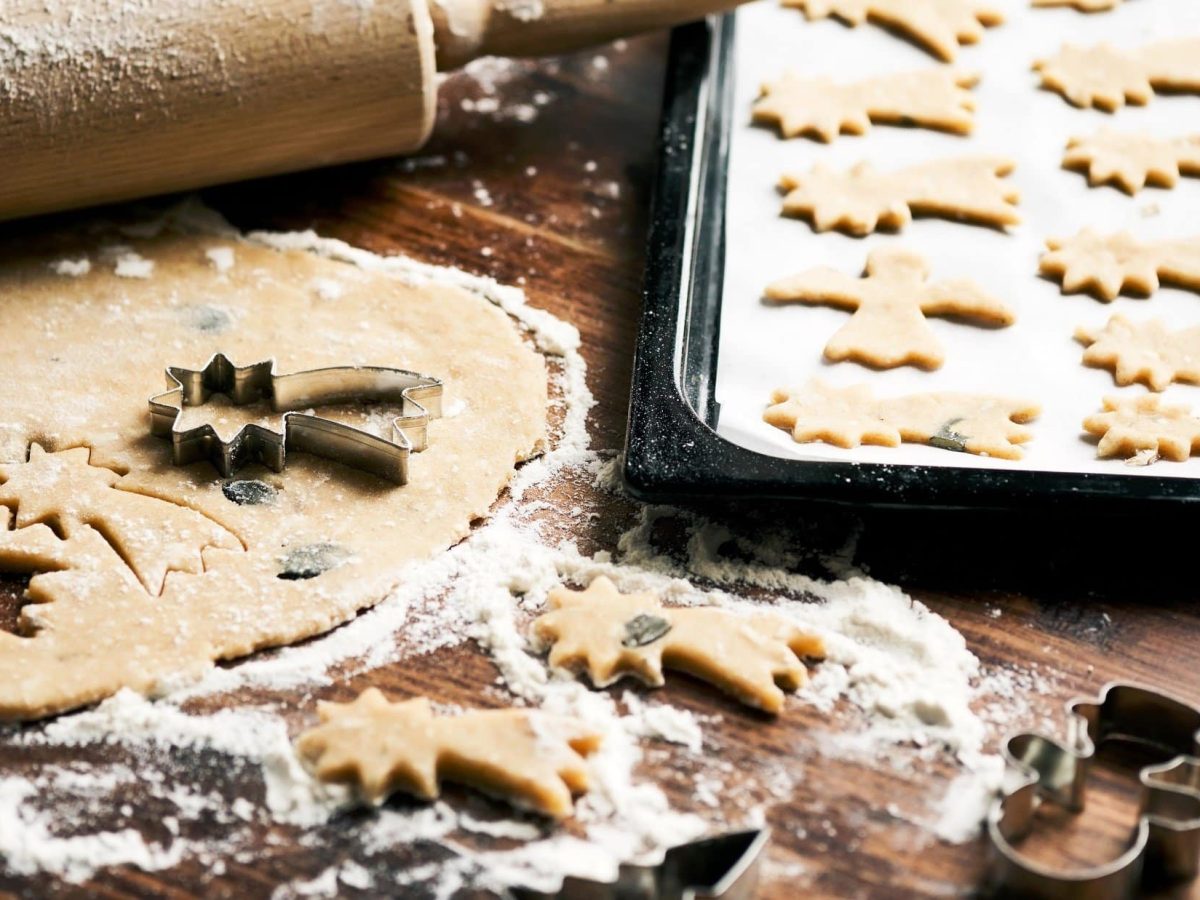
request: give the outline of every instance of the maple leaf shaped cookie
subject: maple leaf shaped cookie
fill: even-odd
[[[842,173],[818,164],[805,174],[784,173],[779,183],[784,192],[783,213],[810,220],[816,232],[838,229],[854,235],[866,235],[879,229],[898,230],[911,223],[913,215],[928,215],[998,227],[1015,224],[1021,220],[1015,209],[1019,193],[1000,179],[1015,169],[1011,160],[995,158],[959,158],[924,163],[890,172],[878,172],[865,161]]]
[[[985,325],[1008,326],[1016,320],[1012,310],[968,280],[927,283],[928,265],[921,256],[905,250],[886,248],[873,251],[868,258],[864,278],[852,278],[832,269],[819,268],[775,282],[765,290],[768,302],[820,304],[853,311],[850,321],[831,338],[823,352],[830,361],[855,360],[875,367],[888,368],[911,364],[934,370],[944,364],[944,351],[924,316],[937,315],[971,319]]]
[[[1136,49],[1119,49],[1109,44],[1084,47],[1068,44],[1055,56],[1035,62],[1034,69],[1040,73],[1043,87],[1057,92],[1074,105],[1113,112],[1127,104],[1143,105],[1149,102],[1157,89],[1179,92],[1200,92],[1200,38],[1182,38],[1157,43]]]
[[[1075,337],[1086,346],[1083,356],[1084,364],[1112,370],[1117,384],[1126,385],[1140,382],[1161,393],[1173,382],[1200,384],[1200,328],[1195,327],[1172,332],[1158,319],[1138,324],[1120,315],[1113,315],[1102,330],[1078,328]]]
[[[767,423],[789,432],[797,443],[822,442],[848,449],[864,444],[894,447],[903,442],[928,444],[945,449],[1016,460],[1022,457],[1020,445],[1031,439],[1031,431],[1023,425],[1041,412],[1037,404],[1000,397],[951,393],[918,394],[894,398],[876,399],[864,384],[838,389],[815,379],[801,389],[775,391],[763,418]]]
[[[934,68],[866,79],[842,85],[824,77],[805,78],[789,72],[776,81],[763,84],[761,98],[753,105],[753,121],[778,125],[783,136],[789,138],[801,135],[812,135],[825,142],[832,142],[840,133],[865,134],[872,124],[910,124],[960,134],[968,134],[974,127],[974,99],[967,89],[978,83],[978,76],[945,68]]]
[[[809,20],[835,17],[852,26],[856,26],[869,19],[906,35],[942,60],[953,62],[961,45],[977,43],[983,36],[984,28],[1001,24],[1004,18],[998,7],[983,0],[783,0],[783,6],[801,9]]]
[[[426,697],[392,703],[377,688],[369,688],[348,704],[321,702],[317,710],[321,724],[299,736],[296,749],[322,780],[354,783],[365,800],[376,804],[397,790],[428,800],[439,796],[439,779],[455,781],[510,800],[517,805],[557,819],[570,815],[573,795],[589,789],[585,757],[599,747],[600,736],[573,720],[528,710],[471,710],[456,716],[435,716]]]
[[[1160,395],[1148,394],[1133,398],[1105,397],[1103,411],[1086,418],[1083,425],[1085,431],[1100,438],[1097,448],[1097,456],[1102,458],[1119,457],[1130,459],[1142,452],[1150,452],[1161,458],[1178,462],[1186,461],[1200,446],[1200,420],[1193,416],[1185,406],[1163,406]]]
[[[1135,194],[1148,184],[1165,188],[1174,188],[1182,175],[1200,175],[1200,135],[1176,138],[1163,138],[1137,133],[1122,133],[1106,129],[1090,137],[1077,137],[1069,140],[1063,162],[1064,168],[1087,173],[1091,186],[1113,183],[1129,194]]]
[[[1200,238],[1176,239],[1154,242],[1141,242],[1126,232],[1104,235],[1089,228],[1068,239],[1052,238],[1046,240],[1048,251],[1041,257],[1039,268],[1042,274],[1061,279],[1063,293],[1088,292],[1107,303],[1126,291],[1148,296],[1160,288],[1160,280],[1200,292]]]
[[[684,671],[717,686],[744,703],[773,714],[781,711],[784,697],[781,689],[796,690],[806,682],[806,670],[800,658],[824,658],[824,644],[818,637],[806,633],[779,616],[765,615],[747,617],[713,607],[664,608],[655,596],[647,593],[621,594],[610,580],[600,575],[582,592],[559,587],[547,597],[551,611],[534,620],[532,633],[539,642],[550,645],[549,665],[574,672],[585,668],[594,687],[604,687],[629,674],[656,688],[664,683],[663,667]]]

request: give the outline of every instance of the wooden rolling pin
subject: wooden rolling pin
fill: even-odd
[[[741,0],[0,0],[0,220],[325,165],[412,152],[427,139],[434,119],[436,70],[451,70],[481,55],[548,55],[695,18],[736,5]]]

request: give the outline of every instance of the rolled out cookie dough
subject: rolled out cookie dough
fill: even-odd
[[[508,316],[484,297],[449,284],[415,282],[298,250],[281,251],[230,236],[164,234],[150,239],[58,236],[35,246],[7,247],[0,260],[0,548],[0,572],[32,573],[16,634],[0,631],[0,717],[29,719],[94,701],[125,687],[147,691],[167,676],[194,675],[213,663],[325,632],[382,599],[412,565],[461,539],[494,502],[518,461],[537,453],[545,434],[547,387],[545,361],[524,342]],[[207,461],[174,468],[168,442],[149,435],[147,397],[163,389],[165,366],[198,367],[219,350],[241,365],[274,357],[283,372],[344,364],[406,368],[444,380],[447,415],[430,423],[428,449],[410,458],[410,482],[402,488],[334,462],[297,452],[279,474],[253,464],[224,480]],[[189,425],[207,417],[224,430],[256,417],[279,423],[267,409],[214,405],[188,409]],[[321,412],[368,428],[385,427],[396,410],[349,405]],[[120,277],[113,261],[133,253],[146,262],[147,278]],[[56,259],[90,259],[90,270],[73,278],[55,273]],[[231,265],[213,266],[213,249],[221,254]]]

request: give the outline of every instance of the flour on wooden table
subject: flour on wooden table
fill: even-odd
[[[559,419],[550,452],[518,470],[510,496],[465,542],[420,565],[380,604],[326,636],[208,671],[196,681],[161,683],[155,700],[124,691],[94,708],[33,727],[0,729],[0,747],[76,747],[78,766],[28,764],[0,781],[1,855],[18,875],[45,871],[76,882],[107,866],[127,864],[154,871],[194,856],[218,874],[228,860],[255,862],[253,825],[274,822],[300,848],[328,847],[334,833],[345,859],[279,889],[276,897],[334,896],[343,885],[392,893],[418,883],[441,897],[461,888],[501,891],[514,885],[553,890],[565,875],[612,879],[621,861],[655,861],[666,846],[707,832],[763,823],[772,798],[785,800],[801,787],[802,760],[761,760],[751,773],[762,792],[749,792],[733,779],[740,774],[705,738],[706,719],[656,697],[598,692],[549,669],[524,636],[551,589],[565,581],[580,585],[605,574],[624,591],[658,591],[669,604],[714,604],[750,612],[769,602],[775,611],[824,635],[830,653],[798,700],[825,710],[851,708],[806,750],[838,755],[839,739],[853,757],[900,759],[914,753],[961,760],[970,779],[954,791],[960,795],[992,770],[984,751],[996,710],[981,714],[981,683],[1000,692],[1014,682],[988,675],[949,623],[897,589],[860,577],[828,582],[790,572],[801,556],[786,535],[761,543],[701,517],[665,507],[646,506],[612,551],[584,552],[538,515],[559,506],[549,492],[557,484],[619,490],[620,461],[613,453],[591,448],[587,418],[593,403],[576,328],[526,304],[522,292],[466,273],[375,254],[311,233],[254,233],[246,239],[284,249],[303,249],[416,283],[446,281],[487,297],[519,321],[552,363]],[[510,702],[576,716],[605,735],[602,749],[591,759],[593,790],[579,800],[572,834],[553,830],[539,820],[472,797],[453,804],[387,806],[362,819],[330,818],[351,801],[346,789],[316,782],[296,759],[290,740],[311,721],[316,689],[469,640],[489,655],[498,672],[497,684],[483,690]],[[133,771],[147,801],[169,809],[160,835],[129,826],[58,837],[59,820],[37,802],[40,793],[100,806],[128,796]],[[696,809],[674,810],[662,788],[639,771],[650,753],[686,760],[695,771]],[[397,863],[391,853],[416,841],[437,844],[449,855],[435,864]],[[940,820],[937,806],[911,818],[955,840],[971,832],[970,821]],[[189,754],[231,773],[208,792],[200,789],[185,762]],[[656,546],[655,527],[666,522],[684,530],[687,548],[682,558]],[[232,705],[207,715],[188,711],[246,690],[257,705]],[[191,207],[187,222],[206,215],[205,231],[226,229],[201,208]],[[205,821],[227,821],[220,843],[209,841]],[[242,792],[236,772],[250,772],[251,793],[229,796],[221,788]],[[592,514],[582,499],[575,519]]]

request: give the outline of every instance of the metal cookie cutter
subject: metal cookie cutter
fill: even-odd
[[[240,368],[218,352],[199,371],[172,366],[165,371],[170,389],[150,398],[151,432],[172,440],[172,461],[179,466],[207,458],[225,478],[247,462],[256,461],[275,471],[283,470],[288,450],[298,450],[342,462],[403,486],[407,482],[409,453],[426,449],[428,421],[441,415],[442,381],[400,369],[373,367],[331,367],[276,376],[273,359]],[[225,394],[234,405],[244,405],[265,398],[276,412],[285,412],[280,430],[254,424],[243,425],[229,440],[222,440],[210,423],[181,431],[176,428],[184,407],[202,405],[216,393]],[[401,415],[393,420],[390,440],[340,422],[294,410],[317,405],[352,401],[392,402],[401,405]]]
[[[617,881],[605,883],[574,878],[565,879],[560,891],[552,893],[518,890],[513,893],[520,900],[753,900],[757,891],[760,858],[769,838],[768,829],[756,829],[693,841],[668,849],[661,864],[654,866],[621,865]]]
[[[1109,683],[1095,700],[1076,700],[1068,704],[1068,742],[1064,745],[1042,735],[1022,734],[1010,738],[1004,750],[1009,767],[1023,777],[1019,785],[1006,791],[990,810],[988,829],[994,852],[992,887],[1003,896],[1065,900],[1123,900],[1134,896],[1143,882],[1177,882],[1194,878],[1200,868],[1200,734],[1200,709],[1148,688],[1132,684]],[[1140,769],[1139,778],[1142,787],[1141,814],[1126,851],[1108,863],[1084,869],[1051,869],[1024,857],[1015,846],[1030,830],[1037,807],[1043,799],[1075,812],[1084,810],[1085,783],[1097,746],[1109,741],[1131,742],[1174,757],[1165,762]]]

